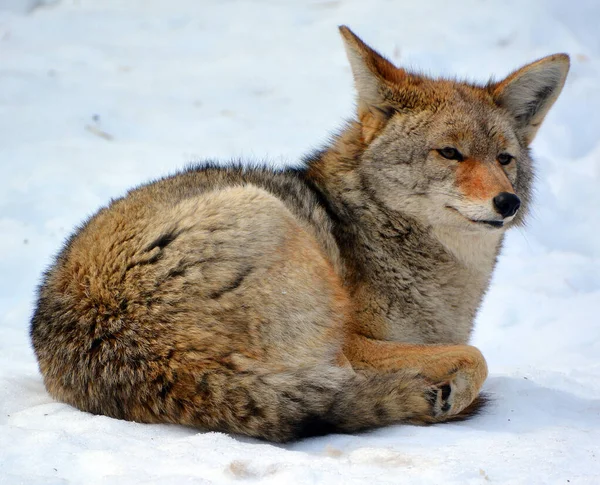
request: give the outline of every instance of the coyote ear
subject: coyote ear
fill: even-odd
[[[491,86],[493,95],[498,105],[507,109],[514,117],[528,145],[532,142],[545,116],[556,100],[564,85],[570,64],[569,56],[565,54],[556,54],[541,59],[525,66],[514,72],[502,81]]]
[[[393,64],[367,45],[346,26],[342,25],[339,29],[343,39],[346,51],[351,67],[358,95],[359,107],[359,112],[365,108],[373,107],[384,112],[390,111],[386,98],[386,84],[400,82],[405,72],[395,67]]]

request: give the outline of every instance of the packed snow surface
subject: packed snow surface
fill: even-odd
[[[353,484],[600,483],[600,57],[600,2],[580,0],[349,1],[121,0],[40,1],[0,0],[0,329],[0,484],[192,483]],[[501,77],[525,63],[554,52],[569,52],[573,68],[564,90],[532,146],[538,169],[536,206],[527,228],[510,232],[472,338],[489,360],[490,376],[484,388],[495,399],[486,414],[467,422],[429,427],[395,426],[358,435],[325,437],[282,446],[176,426],[136,424],[83,413],[51,399],[45,391],[29,341],[28,326],[40,275],[76,224],[128,188],[206,158],[269,160],[276,165],[296,163],[302,154],[321,144],[353,111],[352,80],[336,26],[345,23],[396,63],[434,75],[453,75],[479,81]]]

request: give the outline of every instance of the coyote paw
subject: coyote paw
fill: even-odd
[[[469,376],[462,371],[458,371],[446,382],[439,383],[431,387],[427,393],[427,398],[431,406],[431,417],[433,422],[442,421],[449,419],[460,414],[471,405],[478,396],[479,391],[479,387],[469,380]]]

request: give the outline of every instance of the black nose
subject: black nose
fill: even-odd
[[[516,213],[520,206],[520,199],[515,194],[503,192],[493,198],[493,201],[496,211],[502,215],[505,218],[512,216]]]

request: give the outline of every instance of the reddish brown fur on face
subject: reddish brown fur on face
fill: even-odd
[[[459,163],[456,172],[456,184],[465,197],[475,200],[490,200],[502,192],[514,193],[513,187],[501,168],[494,163],[486,163],[470,158]]]
[[[375,114],[369,111],[359,111],[359,117],[361,124],[363,139],[365,146],[372,142],[379,133],[384,127],[387,121],[382,115]]]

